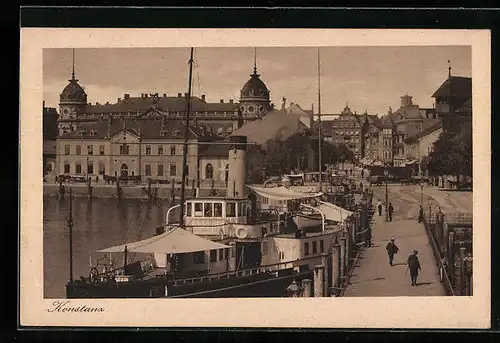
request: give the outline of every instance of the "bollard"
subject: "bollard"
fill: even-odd
[[[341,279],[345,277],[346,275],[346,267],[345,269],[346,261],[346,238],[342,237],[340,239],[340,275]]]
[[[466,294],[465,289],[465,264],[464,260],[466,255],[466,249],[465,247],[461,247],[460,250],[460,295],[462,295],[462,296]]]
[[[454,235],[455,235],[453,231],[452,231],[448,233],[448,245],[449,243],[448,250],[448,256],[447,254],[448,262],[448,275],[452,284],[454,282],[455,274],[455,257],[454,244],[455,246],[454,239]]]
[[[302,282],[302,289],[303,289],[302,293],[302,297],[311,297],[312,295],[312,286],[311,288],[312,281],[309,279],[303,279]]]
[[[350,266],[351,248],[351,240],[349,232],[347,228],[345,232],[344,231],[344,236],[346,240],[345,259],[345,265],[346,271],[345,269],[345,274],[347,274],[347,270],[348,270]]]
[[[325,296],[324,291],[324,266],[322,265],[318,265],[314,266],[314,297],[323,297]]]
[[[332,271],[331,275],[332,279],[331,281],[333,289],[332,294],[335,294],[337,290],[336,289],[341,286],[340,285],[340,279],[341,261],[340,257],[341,251],[341,246],[337,243],[335,243],[332,247],[332,261],[331,265]]]

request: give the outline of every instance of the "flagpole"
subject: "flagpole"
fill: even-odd
[[[317,51],[318,57],[318,91],[318,157],[319,163],[318,161],[319,167],[319,190],[322,191],[322,152],[321,119],[321,106],[320,73],[320,49],[319,46]]]

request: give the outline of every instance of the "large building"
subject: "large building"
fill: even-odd
[[[55,174],[98,176],[140,176],[143,181],[149,178],[182,181],[182,159],[187,101],[187,94],[180,93],[175,96],[152,94],[143,94],[139,97],[131,97],[128,93],[114,103],[98,104],[88,103],[87,95],[84,89],[78,82],[73,71],[71,79],[60,95],[58,127],[59,131],[56,148]],[[207,103],[204,96],[191,98],[191,106],[188,142],[187,179],[201,182],[222,181],[227,173],[227,147],[221,143],[235,131],[248,133],[251,145],[259,146],[258,153],[269,137],[279,135],[288,135],[297,131],[310,116],[298,106],[290,110],[274,110],[274,106],[270,101],[270,91],[260,77],[254,64],[253,74],[241,89],[239,103],[230,102]],[[257,158],[255,165],[249,164],[252,170],[257,166],[263,171]]]
[[[175,96],[160,93],[150,94],[144,93],[139,97],[133,97],[128,94],[124,94],[123,98],[119,98],[113,103],[108,102],[104,104],[88,102],[88,96],[76,78],[74,69],[69,83],[60,94],[58,127],[60,135],[74,131],[80,126],[90,122],[94,122],[111,117],[116,118],[140,118],[149,116],[152,110],[174,120],[183,120],[187,110],[187,93],[179,93]],[[200,97],[192,96],[191,101],[190,117],[193,121],[193,125],[199,127],[202,131],[226,137],[235,129],[242,126],[245,122],[255,120],[267,114],[273,107],[270,101],[270,92],[258,74],[256,64],[249,79],[241,90],[238,104],[231,99],[225,102],[222,98],[219,102],[213,103],[207,102],[204,94]]]
[[[333,120],[321,122],[322,132],[324,139],[336,145],[346,145],[354,154],[357,159],[361,159],[365,157],[365,142],[366,134],[371,126],[375,125],[378,120],[377,115],[369,115],[365,110],[365,114],[357,114],[356,112],[352,112],[348,105],[346,105],[342,112],[336,115],[337,117]]]

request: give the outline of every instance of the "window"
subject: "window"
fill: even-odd
[[[69,155],[70,153],[70,145],[65,145],[65,155]]]
[[[262,197],[262,203],[265,204],[269,204],[269,198],[266,197]]]
[[[191,217],[192,215],[192,203],[188,202],[186,204],[186,216]]]
[[[100,145],[99,148],[99,153],[100,155],[104,155],[105,153],[105,147],[104,145]]]
[[[104,162],[99,162],[98,169],[99,167],[99,173],[100,175],[104,175],[105,173],[105,166]]]
[[[213,216],[213,212],[212,203],[205,203],[204,206],[204,217],[211,217]]]
[[[87,174],[93,174],[93,162],[89,161],[91,162],[88,162],[87,167]]]
[[[78,145],[76,147],[76,153],[77,155],[81,155],[81,147],[82,146]]]
[[[217,250],[210,250],[210,262],[217,262]]]
[[[211,165],[210,163],[206,165],[205,172],[205,178],[208,179],[213,179],[213,170],[212,163]]]
[[[151,146],[147,145],[146,148],[146,153],[145,151],[146,155],[151,155]]]
[[[93,155],[93,145],[88,145],[87,147],[87,151],[88,155]]]
[[[125,144],[121,145],[120,146],[120,155],[128,155],[129,153],[129,146]]]
[[[324,251],[324,242],[325,241],[321,240],[319,242],[320,253],[323,253]]]
[[[64,164],[64,173],[66,174],[70,174],[70,163],[69,165],[66,161]]]
[[[171,163],[170,166],[170,173],[169,171],[170,176],[176,176],[177,174],[177,170],[176,165],[175,163]]]
[[[229,257],[229,248],[225,248],[224,251],[224,259],[226,259],[226,261]]]
[[[304,256],[308,256],[309,254],[309,244],[310,243],[306,242],[304,244]]]
[[[76,166],[76,174],[81,174],[82,172],[82,168],[81,164],[77,163]]]
[[[312,253],[313,255],[317,254],[317,241],[313,241],[312,244]]]
[[[194,216],[197,217],[202,217],[203,215],[203,209],[202,205],[204,204],[196,202],[198,203],[194,203]]]
[[[157,167],[157,175],[159,176],[163,176],[164,174],[164,165],[162,164],[158,164]]]
[[[218,260],[221,261],[224,257],[224,249],[219,249],[218,254]]]
[[[170,148],[170,155],[176,155],[176,149],[175,145],[172,145]]]
[[[227,203],[226,204],[226,217],[235,217],[236,215],[236,203],[234,202],[229,202]]]
[[[158,146],[158,155],[163,155],[163,146],[159,145],[161,146]]]
[[[222,217],[222,203],[214,203],[214,217]]]
[[[204,264],[205,262],[205,252],[203,251],[193,252],[193,263],[196,264]]]
[[[246,204],[244,202],[240,202],[242,203],[239,203],[238,210],[238,215],[239,217],[247,215],[246,214]]]
[[[264,256],[268,254],[268,241],[263,241],[262,244],[262,255]]]
[[[147,176],[151,176],[151,164],[146,164],[145,167],[145,175]]]

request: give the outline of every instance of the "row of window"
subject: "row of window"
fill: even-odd
[[[214,250],[210,250],[209,257],[209,261],[213,263],[214,262],[225,260],[232,258],[234,258],[234,253],[233,249],[228,248],[224,248],[222,249]],[[202,264],[206,263],[205,258],[205,253],[204,251],[200,251],[198,252],[194,252],[193,255],[193,263],[196,264]]]
[[[312,241],[312,255],[314,255],[318,254],[318,241]],[[309,242],[305,242],[304,245],[304,256],[309,256],[310,254],[310,247]],[[324,251],[324,242],[323,240],[319,240],[319,253],[323,253]]]
[[[239,217],[246,216],[247,208],[247,204],[244,202],[236,203],[238,202],[225,202],[225,211],[223,214],[224,207],[222,202],[204,202],[186,202],[186,217],[205,217],[209,218],[216,217],[214,218],[231,217]]]
[[[342,134],[349,135],[358,135],[359,133],[359,131],[334,131],[334,134],[339,135],[344,135]]]
[[[81,163],[76,163],[75,166],[74,174],[83,174],[84,172],[89,175],[95,174],[94,173],[94,163],[90,161],[86,164],[86,172]],[[102,175],[106,174],[105,173],[105,163],[103,162],[98,162],[97,168],[97,174]],[[72,174],[71,167],[71,166],[68,162],[64,162],[64,174]]]
[[[120,148],[120,155],[128,155],[130,151],[129,145],[125,144],[121,144],[119,148]],[[82,155],[82,145],[75,145],[75,155]],[[94,145],[87,145],[87,155],[94,155]],[[164,155],[164,149],[162,145],[158,145],[156,149],[157,155]],[[146,145],[145,150],[145,155],[152,155],[152,145]],[[65,145],[64,152],[65,155],[71,155],[71,145]],[[170,155],[177,155],[177,150],[175,145],[170,145]],[[105,155],[105,145],[99,145],[99,155]]]

